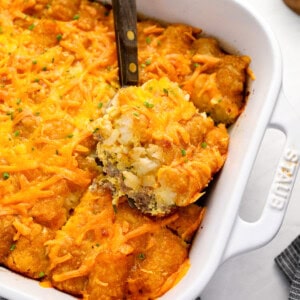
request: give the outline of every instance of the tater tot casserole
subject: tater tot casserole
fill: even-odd
[[[185,274],[189,267],[189,250],[195,233],[201,224],[206,210],[200,199],[210,182],[226,161],[229,142],[228,127],[235,122],[245,106],[245,93],[250,61],[248,56],[229,54],[223,51],[215,38],[205,36],[200,29],[183,24],[165,24],[144,18],[138,21],[139,86],[120,88],[114,28],[113,13],[109,5],[87,0],[0,0],[0,242],[0,265],[37,281],[44,287],[53,287],[81,299],[95,300],[104,299],[155,299],[171,289]]]

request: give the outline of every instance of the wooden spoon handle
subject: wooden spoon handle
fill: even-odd
[[[138,81],[138,69],[137,46],[137,20],[136,5],[135,0],[112,0],[114,19],[117,49],[118,57],[120,82],[121,86],[133,85],[137,85]]]
[[[300,15],[300,0],[284,0],[284,3],[295,12]]]

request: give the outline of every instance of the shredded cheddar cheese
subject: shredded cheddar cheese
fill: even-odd
[[[77,21],[65,22],[35,17],[24,13],[24,6],[31,6],[22,1],[14,1],[14,5],[9,5],[2,1],[0,5],[1,12],[0,57],[0,75],[1,79],[0,98],[1,131],[0,138],[0,172],[11,177],[0,185],[1,211],[10,209],[9,214],[19,213],[19,207],[26,203],[28,209],[41,198],[53,196],[55,193],[52,188],[58,181],[64,179],[82,189],[89,185],[94,173],[87,168],[83,169],[78,165],[77,156],[84,157],[91,152],[90,148],[85,146],[86,141],[90,140],[94,130],[93,121],[102,115],[102,111],[97,104],[108,102],[113,96],[118,88],[114,38],[111,18],[103,18],[103,22],[99,22],[93,31],[85,32],[80,29]],[[20,183],[20,175],[27,181],[27,187],[22,187]],[[28,176],[28,172],[35,173],[35,177]],[[85,46],[90,43],[90,47]]]

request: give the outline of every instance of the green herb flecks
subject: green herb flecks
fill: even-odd
[[[31,23],[33,24],[29,25],[28,29],[32,31],[35,27],[35,24]]]
[[[139,253],[137,256],[139,260],[144,260],[146,257],[144,253]]]
[[[207,143],[206,142],[202,142],[201,145],[201,146],[203,149],[207,148]]]
[[[63,37],[62,34],[58,34],[56,37],[57,41],[61,41]]]
[[[8,172],[4,172],[2,175],[2,176],[4,180],[8,180],[10,178],[10,174]]]
[[[17,137],[20,135],[20,131],[18,130],[17,129],[14,133],[14,136]]]
[[[147,108],[151,108],[150,109],[154,107],[154,104],[152,103],[147,102],[149,101],[145,101],[144,104]]]
[[[169,93],[168,89],[164,88],[163,90],[164,94],[168,96]]]
[[[150,58],[145,61],[145,65],[147,66],[151,64],[151,59]]]

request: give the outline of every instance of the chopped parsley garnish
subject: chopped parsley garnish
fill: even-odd
[[[62,34],[58,34],[56,37],[57,41],[61,41],[62,39]]]
[[[32,60],[32,64],[35,64],[33,65],[37,64],[37,60]]]
[[[38,278],[42,278],[46,275],[45,274],[44,272],[40,272],[38,275]]]
[[[14,113],[12,112],[7,112],[6,115],[10,116],[10,119],[13,120],[14,118]]]
[[[75,135],[72,134],[69,134],[65,137],[70,138],[71,138]]]
[[[10,251],[14,251],[16,247],[16,244],[12,244],[10,247]]]
[[[3,179],[5,180],[9,179],[10,175],[8,172],[4,172],[2,175]]]
[[[144,253],[140,253],[137,255],[138,259],[143,260],[146,258],[145,254]]]
[[[75,16],[74,14],[73,20],[78,20],[80,17],[79,13],[78,15],[77,13]]]
[[[17,129],[14,133],[14,136],[17,137],[20,135],[20,131],[18,130]]]
[[[35,27],[35,24],[30,24],[32,25],[29,25],[28,29],[32,31]]]
[[[151,43],[151,38],[150,37],[146,37],[146,43],[149,44]]]
[[[151,63],[151,59],[147,59],[145,62],[145,65],[150,65]]]
[[[186,156],[186,150],[185,149],[181,149],[181,154],[182,156]]]
[[[168,89],[164,88],[163,90],[164,94],[168,95],[169,93]]]
[[[207,146],[207,143],[206,142],[202,142],[201,145],[201,146],[204,150]]]
[[[103,107],[103,103],[101,102],[99,102],[97,106],[98,108],[102,108]]]
[[[144,104],[147,108],[153,108],[154,106],[154,104],[150,103],[147,101],[145,101]]]

